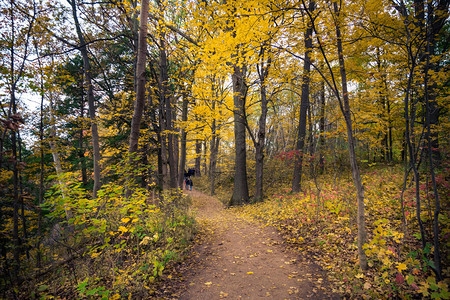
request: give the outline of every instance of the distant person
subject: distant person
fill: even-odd
[[[188,179],[189,183],[189,190],[191,191],[192,190],[193,182],[191,178]]]
[[[185,179],[185,185],[187,190],[191,190],[190,185],[190,183],[191,181],[189,176],[188,175]]]

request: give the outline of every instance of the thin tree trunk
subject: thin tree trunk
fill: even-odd
[[[336,2],[333,2],[333,5],[336,19],[335,21],[338,53],[341,78],[342,82],[343,102],[343,107],[341,106],[342,111],[346,122],[348,142],[349,154],[353,178],[357,193],[357,201],[358,211],[357,216],[358,238],[357,245],[358,243],[358,255],[360,268],[364,271],[368,269],[367,261],[367,257],[363,248],[363,246],[366,242],[367,235],[365,226],[364,205],[364,199],[363,188],[355,152],[355,140],[353,134],[348,92],[345,66],[343,53],[342,41],[339,20],[339,10]]]
[[[11,148],[12,152],[13,174],[13,200],[14,198],[13,207],[13,231],[14,249],[13,253],[14,259],[14,267],[13,272],[14,276],[14,280],[18,279],[20,267],[20,248],[21,244],[20,242],[18,225],[19,213],[19,187],[18,168],[17,145],[16,131],[11,129]],[[15,100],[15,87],[14,83],[11,87],[11,95],[12,113],[14,116],[17,112]],[[13,75],[13,67],[11,72]]]
[[[81,170],[83,186],[86,187],[88,183],[87,174],[86,163],[86,159],[84,155],[84,139],[83,135],[84,125],[84,92],[83,83],[82,81],[81,88],[81,93],[80,114],[80,120],[79,141],[79,147],[78,152],[81,166]]]
[[[212,196],[215,195],[215,183],[216,173],[217,159],[219,147],[220,137],[217,135],[215,121],[214,119],[213,124],[214,124],[213,129],[213,135],[211,140],[210,155],[210,167],[209,171],[210,177],[209,175],[210,181],[210,193]]]
[[[180,189],[183,189],[184,177],[184,172],[186,168],[186,152],[187,136],[187,132],[185,128],[185,126],[183,126],[181,130],[181,138],[179,168],[178,185]],[[185,125],[187,121],[188,107],[188,92],[184,90],[182,97],[183,98],[182,103],[182,114],[181,118],[184,125]]]
[[[304,152],[306,129],[306,121],[307,111],[309,104],[310,71],[311,62],[312,40],[312,35],[313,31],[311,22],[309,19],[305,34],[305,50],[303,70],[301,94],[300,112],[298,130],[296,149],[295,161],[292,188],[292,192],[297,193],[301,190],[301,181]],[[308,9],[311,14],[315,8],[315,0],[310,0]]]
[[[19,168],[19,198],[21,205],[21,213],[23,236],[23,241],[21,241],[21,244],[23,244],[27,245],[25,249],[27,258],[28,259],[30,258],[29,254],[28,237],[27,225],[25,213],[24,195],[23,186],[22,175]],[[19,165],[21,162],[22,164],[22,141],[20,136],[20,132],[19,129],[17,133],[18,141]]]
[[[325,162],[325,158],[324,154],[325,148],[325,107],[326,103],[325,102],[325,83],[323,79],[322,79],[320,83],[320,111],[319,132],[319,170],[320,174],[324,174]]]
[[[44,124],[43,120],[44,116],[44,89],[43,70],[40,57],[38,50],[37,43],[35,46],[38,59],[39,68],[40,72],[40,91],[41,95],[40,110],[39,134],[40,148],[40,166],[39,189],[39,200],[38,204],[40,205],[43,203],[44,195]],[[41,211],[38,211],[37,238],[37,242],[36,247],[37,251],[36,264],[37,268],[41,268],[42,264],[41,240],[42,234],[42,215]]]
[[[207,143],[206,138],[202,143],[203,154],[202,158],[203,164],[202,162],[203,167],[203,171],[202,174],[208,174],[207,159]]]
[[[433,195],[435,199],[435,206],[433,220],[434,265],[433,269],[439,282],[442,280],[441,259],[440,251],[439,232],[440,199],[437,187],[434,169],[433,154],[436,151],[432,149],[436,145],[432,139],[431,124],[435,122],[434,118],[435,118],[434,112],[431,111],[436,109],[434,90],[434,85],[429,86],[429,77],[428,72],[430,68],[430,55],[432,55],[434,50],[432,48],[429,35],[428,34],[427,39],[426,63],[425,67],[424,86],[425,92],[426,114],[425,116],[426,120],[426,129],[427,151],[432,182],[433,188]]]
[[[179,127],[175,127],[173,131],[174,131],[174,134],[172,135],[173,139],[173,148],[174,164],[174,168],[175,168],[173,176],[176,178],[174,178],[176,185],[177,186],[178,186],[177,182],[180,171],[179,168],[179,154],[180,150],[179,143],[180,133],[180,129]],[[177,124],[177,109],[175,108],[172,113],[173,117],[172,116],[173,124]],[[175,103],[179,102],[178,101],[177,99],[174,103]]]
[[[75,0],[67,0],[71,6],[76,30],[78,38],[80,43],[79,48],[83,61],[84,73],[85,80],[88,88],[88,97],[89,115],[91,123],[92,140],[93,148],[94,179],[93,196],[95,199],[97,196],[97,192],[101,186],[101,171],[99,163],[101,159],[99,138],[97,121],[96,118],[95,99],[94,98],[92,81],[91,76],[91,67],[88,55],[87,47],[85,39],[81,29],[77,15],[77,9]]]
[[[18,181],[18,169],[17,148],[16,131],[11,128],[11,149],[12,153],[13,175],[13,238],[14,244],[13,255],[14,259],[13,268],[13,279],[16,283],[19,277],[20,263],[20,244],[18,224],[19,212],[19,204]],[[10,50],[11,57],[10,66],[10,102],[8,114],[8,121],[11,121],[11,115],[17,115],[17,110],[15,93],[16,89],[16,81],[14,77],[15,67],[15,50],[14,46],[15,38],[15,22],[13,6],[13,1],[11,1],[11,20],[12,46]]]
[[[196,155],[195,158],[195,167],[194,165],[195,172],[195,176],[201,176],[201,163],[202,151],[201,153],[202,147],[202,141],[198,139],[196,139],[195,150]]]

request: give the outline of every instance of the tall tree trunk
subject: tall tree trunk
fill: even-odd
[[[84,139],[83,135],[84,127],[84,94],[83,81],[81,84],[81,92],[80,113],[80,121],[79,138],[78,153],[80,161],[83,187],[86,187],[88,183],[87,174],[86,163],[86,159],[84,155]]]
[[[178,185],[180,189],[183,189],[184,177],[184,172],[186,168],[186,154],[187,136],[187,132],[184,125],[185,125],[187,121],[188,107],[188,92],[184,90],[182,97],[182,113],[181,117],[183,124],[181,131],[180,151],[179,170],[178,181]]]
[[[202,146],[203,154],[202,158],[203,164],[202,162],[203,167],[203,171],[202,174],[208,174],[207,156],[207,143],[206,138],[204,141],[203,139]]]
[[[257,140],[255,144],[255,173],[256,177],[255,182],[255,201],[262,201],[264,196],[263,191],[264,160],[265,143],[266,131],[266,123],[268,108],[268,103],[266,87],[266,81],[271,63],[271,58],[268,58],[266,66],[264,60],[265,60],[264,55],[265,49],[262,47],[260,56],[262,57],[260,67],[258,67],[258,71],[261,87],[260,85],[261,108],[261,114],[259,120],[259,126],[258,131]]]
[[[147,25],[149,5],[149,0],[142,0],[140,11],[140,13],[138,43],[136,73],[136,97],[134,103],[134,110],[131,125],[131,129],[129,147],[129,151],[130,155],[134,154],[138,151],[138,146],[140,130],[140,126],[145,100],[145,91],[146,77],[145,73],[146,67],[147,43],[147,31],[148,25]]]
[[[175,169],[173,174],[175,182],[175,185],[178,186],[177,181],[178,183],[178,176],[180,172],[179,169],[179,154],[180,150],[179,143],[180,133],[180,129],[179,127],[175,127],[173,131],[174,131],[174,134],[172,135],[173,139],[173,149],[174,163],[174,167]],[[175,107],[172,112],[173,118],[172,116],[173,124],[177,124],[177,110]],[[176,107],[176,103],[180,102],[179,101],[174,99],[174,103]]]
[[[97,192],[101,186],[101,171],[99,163],[101,159],[99,138],[97,121],[96,118],[96,114],[95,101],[93,92],[93,88],[91,76],[91,67],[88,54],[87,48],[86,41],[82,32],[80,24],[78,19],[77,14],[76,0],[67,0],[71,6],[72,12],[73,17],[78,38],[80,43],[79,48],[83,61],[84,75],[86,83],[88,90],[88,99],[89,115],[91,123],[92,140],[93,148],[94,179],[93,196],[95,199],[97,196]]]
[[[345,66],[343,54],[342,40],[340,28],[339,11],[337,4],[337,2],[333,2],[333,4],[335,15],[335,20],[337,43],[337,47],[339,59],[340,73],[342,82],[343,106],[341,104],[341,109],[346,123],[349,153],[351,167],[353,180],[356,188],[357,196],[357,205],[358,209],[357,216],[358,238],[357,245],[358,243],[358,255],[360,268],[365,271],[368,267],[367,262],[367,257],[363,248],[363,246],[366,242],[367,236],[365,224],[364,207],[364,199],[363,188],[359,169],[356,158],[355,149],[355,140],[353,134],[348,92]]]
[[[40,165],[39,188],[39,199],[38,205],[41,205],[43,203],[44,195],[44,120],[44,89],[43,70],[40,55],[38,48],[37,43],[35,43],[35,48],[39,66],[40,74],[40,92],[41,96],[40,107],[39,137],[40,147]],[[42,265],[41,238],[42,238],[42,215],[41,211],[38,211],[37,230],[37,240],[36,247],[37,251],[36,260],[36,267],[41,269]]]
[[[301,190],[301,181],[304,152],[306,129],[306,121],[307,111],[309,104],[310,73],[312,44],[312,36],[313,30],[311,21],[308,22],[305,34],[305,50],[303,70],[301,95],[300,112],[298,130],[296,149],[295,162],[292,186],[292,192],[297,193]],[[310,0],[308,10],[310,14],[315,10],[315,0]]]
[[[148,25],[147,25],[149,5],[149,0],[143,0],[141,4],[139,25],[138,44],[137,59],[135,79],[136,81],[136,97],[134,103],[134,110],[131,124],[131,128],[129,144],[129,165],[132,166],[132,170],[134,170],[138,161],[136,157],[138,150],[141,120],[144,109],[145,100],[146,70],[147,42],[147,33]],[[132,191],[131,186],[126,190],[127,197],[131,196]],[[129,176],[129,181],[133,181],[135,175],[132,171]]]
[[[200,139],[196,139],[195,150],[196,155],[195,158],[195,163],[194,167],[195,171],[195,176],[201,176],[201,167],[202,149],[202,142]]]
[[[210,165],[209,169],[210,187],[210,193],[212,196],[215,195],[215,182],[216,174],[217,160],[218,152],[219,148],[220,138],[217,134],[216,129],[216,122],[214,119],[213,123],[213,127],[210,150]]]
[[[220,137],[217,134],[217,123],[216,118],[214,118],[211,125],[211,130],[210,153],[209,168],[210,190],[210,194],[211,196],[215,195],[215,178],[216,174],[217,158],[219,145],[219,141]],[[214,115],[216,114],[216,103],[218,96],[218,91],[216,85],[216,79],[213,75],[211,90],[213,97],[212,103],[211,107]]]
[[[175,164],[173,137],[172,128],[173,130],[172,109],[172,95],[169,95],[169,87],[168,66],[166,48],[165,33],[166,27],[162,24],[160,24],[159,29],[159,66],[160,72],[159,85],[160,101],[162,112],[161,116],[164,118],[160,121],[164,124],[164,128],[161,128],[162,137],[165,142],[163,146],[163,158],[167,158],[166,169],[166,178],[165,180],[168,184],[170,188],[177,188],[177,167]],[[163,18],[165,9],[164,5],[161,1],[157,1],[159,8],[160,17]]]
[[[445,9],[444,1],[440,1],[436,14],[434,12],[434,7],[432,3],[427,3],[428,11],[428,17],[427,22],[429,25],[429,30],[426,41],[424,86],[425,92],[426,114],[425,118],[428,161],[432,184],[435,205],[433,217],[433,227],[434,265],[433,269],[439,282],[443,279],[442,272],[439,235],[440,195],[439,197],[434,169],[435,165],[435,161],[440,161],[439,143],[437,134],[432,133],[431,129],[431,125],[435,125],[439,122],[440,109],[436,101],[436,90],[437,86],[436,82],[430,80],[429,71],[431,70],[436,73],[440,72],[438,64],[430,62],[434,55],[436,38],[443,25],[443,19],[446,14],[448,18],[448,1]]]
[[[29,257],[28,234],[27,225],[25,213],[24,194],[23,187],[23,180],[22,175],[19,168],[19,198],[21,205],[21,217],[22,221],[23,239],[20,244],[25,244],[26,246],[25,250],[27,259],[29,259]],[[23,160],[22,159],[22,141],[20,135],[20,131],[18,130],[17,132],[18,142],[19,164],[21,164]]]
[[[19,236],[19,230],[18,226],[19,218],[19,179],[18,168],[17,145],[16,130],[11,130],[11,147],[12,153],[13,175],[13,200],[14,198],[13,207],[13,231],[14,249],[13,253],[14,259],[14,267],[13,272],[14,276],[14,280],[18,280],[20,265],[20,250],[21,244]],[[12,114],[15,115],[17,114],[17,110],[15,94],[15,84],[11,84],[11,98]],[[13,67],[11,73],[13,76]]]
[[[310,173],[311,177],[314,176],[314,158],[313,160],[315,142],[314,135],[312,116],[312,111],[313,109],[311,103],[309,103],[308,112],[307,111],[308,119],[308,153],[310,161]]]
[[[233,112],[234,118],[235,151],[234,182],[233,194],[228,205],[240,205],[249,201],[249,196],[247,176],[246,157],[246,125],[245,108],[246,96],[248,88],[246,82],[245,82],[246,68],[245,64],[238,65],[236,63],[233,67],[232,81],[234,108]]]
[[[320,83],[320,111],[319,132],[319,170],[320,174],[324,174],[325,162],[325,154],[324,156],[325,148],[325,104],[326,106],[325,97],[325,83],[323,79],[322,79]]]

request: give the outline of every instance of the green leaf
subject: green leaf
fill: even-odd
[[[38,287],[38,291],[40,292],[44,291],[48,289],[48,285],[41,285]]]

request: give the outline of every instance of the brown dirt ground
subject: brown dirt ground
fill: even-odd
[[[184,299],[336,299],[340,297],[331,293],[326,280],[326,275],[318,266],[288,249],[283,243],[275,229],[268,227],[264,227],[256,221],[245,219],[237,214],[232,210],[225,209],[217,199],[194,190],[188,192],[192,198],[194,211],[200,227],[199,233],[200,237],[187,259],[172,271],[172,275],[163,283],[161,298]]]

